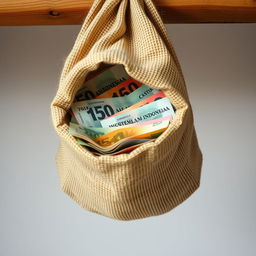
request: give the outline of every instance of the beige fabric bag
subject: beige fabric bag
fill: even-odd
[[[51,106],[53,124],[60,138],[60,146],[56,159],[62,189],[81,206],[90,211],[116,219],[125,220],[137,219],[162,214],[169,211],[190,196],[199,187],[202,158],[194,129],[192,112],[180,66],[168,36],[164,25],[156,9],[151,0],[95,0],[84,22],[71,52],[67,58],[60,79],[59,88]],[[139,147],[128,154],[122,154],[114,156],[95,156],[88,150],[77,144],[76,140],[68,133],[68,123],[66,115],[77,91],[81,86],[88,73],[101,67],[103,63],[114,64],[123,64],[128,74],[134,78],[151,87],[163,90],[176,109],[176,115],[166,131],[153,142],[147,143]]]

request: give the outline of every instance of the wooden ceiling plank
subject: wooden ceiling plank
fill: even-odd
[[[155,0],[154,3],[159,11],[164,23],[256,23],[256,0],[169,0]],[[50,1],[36,0],[0,0],[0,25],[5,26],[34,25],[66,25],[81,24],[89,10],[94,0],[54,0]]]

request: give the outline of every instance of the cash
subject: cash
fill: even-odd
[[[87,100],[74,103],[71,107],[73,117],[74,116],[78,123],[87,127],[102,127],[101,123],[100,121],[115,114],[116,113],[121,111],[129,107],[143,99],[152,95],[159,91],[151,88],[146,85],[143,85],[127,96],[123,97],[106,98],[100,99]]]
[[[142,85],[142,83],[132,78],[129,79],[119,84],[96,97],[97,99],[104,98],[121,97],[129,95],[131,93],[137,89]]]
[[[156,93],[151,96],[150,96],[139,102],[117,113],[112,115],[111,117],[115,117],[114,116],[122,114],[130,111],[134,109],[138,108],[147,104],[163,98],[165,97],[165,94],[162,92],[158,92],[160,93]],[[106,117],[108,118],[104,118],[106,119],[110,118],[110,117]]]
[[[70,109],[71,119],[69,126],[69,132],[76,140],[78,144],[85,147],[97,156],[105,154],[109,155],[113,155],[128,153],[142,145],[152,142],[166,130],[175,116],[175,109],[168,98],[165,96],[164,92],[150,87],[131,77],[127,74],[123,66],[118,64],[97,75],[83,84],[82,88],[77,93],[75,99]]]
[[[120,144],[115,148],[111,150],[107,150],[105,147],[104,149],[98,148],[91,144],[86,142],[85,141],[78,138],[76,138],[77,141],[80,145],[88,147],[92,150],[94,154],[99,155],[105,154],[112,155],[116,155],[118,154],[130,152],[130,151],[147,142],[151,142],[155,140],[153,139],[134,139],[126,140],[125,143],[121,144]]]
[[[102,127],[115,127],[134,124],[167,116],[172,116],[174,115],[174,111],[170,102],[168,98],[166,97],[161,99],[154,102],[152,102],[143,106],[139,108],[134,109],[126,113],[125,113],[111,117],[112,118],[105,119],[100,122]]]
[[[133,138],[147,139],[154,138],[156,134],[163,131],[169,125],[169,120],[156,120],[153,123],[141,126],[127,126],[117,128],[119,129],[111,128],[99,128],[91,129],[75,124],[70,125],[69,130],[70,134],[74,136],[88,141],[92,141],[96,142],[99,146],[104,147],[108,147],[113,145],[113,144],[117,145],[121,141],[125,140],[128,138]]]
[[[122,65],[116,65],[112,67],[101,73],[97,76],[87,81],[83,84],[81,89],[79,90],[78,91],[75,97],[76,101],[88,100],[93,99],[99,95],[113,88],[117,85],[125,81],[130,78],[131,78],[127,73],[123,67]]]

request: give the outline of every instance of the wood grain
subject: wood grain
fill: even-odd
[[[256,0],[153,0],[165,23],[249,23],[256,22]],[[18,0],[0,0],[0,25],[10,26],[23,25],[54,25],[77,24],[81,24],[92,4],[93,0]]]

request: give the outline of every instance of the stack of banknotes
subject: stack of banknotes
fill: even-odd
[[[129,152],[143,144],[154,140],[165,131],[174,117],[175,113],[175,109],[169,100],[162,91],[150,87],[134,79],[128,75],[123,66],[118,64],[111,67],[101,72],[83,84],[76,94],[75,99],[70,108],[71,120],[69,126],[69,133],[73,135],[79,144],[86,147],[96,155],[101,155],[106,154],[111,155],[115,155]]]

